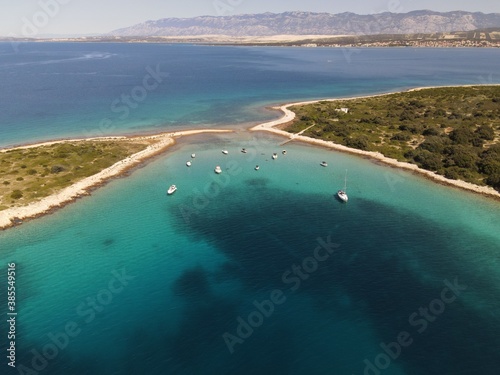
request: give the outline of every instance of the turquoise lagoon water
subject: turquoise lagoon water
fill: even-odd
[[[495,201],[430,182],[423,178],[357,157],[297,143],[280,146],[282,138],[240,130],[233,134],[193,136],[182,140],[166,154],[51,215],[0,233],[0,277],[6,281],[7,262],[17,263],[17,371],[3,365],[2,373],[22,373],[20,365],[42,374],[376,374],[497,374],[500,346],[499,287],[500,210]],[[275,101],[328,95],[327,85],[319,82],[340,74],[333,68],[316,82],[314,78],[325,57],[342,51],[306,51],[290,49],[199,48],[217,61],[218,53],[232,56],[233,62],[241,60],[243,74],[249,54],[278,76],[277,84],[254,83],[255,97],[232,95],[245,89],[229,86],[212,89],[225,96],[201,105],[196,90],[192,93],[193,112],[169,124],[152,97],[153,116],[138,129],[151,130],[159,118],[163,128],[198,121],[205,114],[212,124],[230,125],[229,117],[237,116],[241,125],[275,115],[251,110]],[[339,71],[353,70],[349,87],[331,88],[331,95],[399,89],[413,82],[427,85],[432,78],[422,73],[420,81],[410,71],[366,68],[367,61],[391,61],[395,68],[419,55],[433,73],[443,81],[464,83],[495,69],[498,60],[489,60],[481,72],[454,59],[473,60],[476,53],[496,54],[491,50],[421,51],[406,50],[363,50]],[[46,136],[42,129],[29,125],[36,117],[33,108],[27,108],[23,121],[12,116],[1,128],[5,145]],[[72,128],[63,126],[66,113],[52,109],[49,134],[64,136],[81,131],[77,115]],[[197,50],[191,46],[91,46],[95,49],[154,50]],[[349,204],[341,204],[333,195],[343,184],[347,168]],[[447,288],[445,280],[461,286],[454,299]],[[393,344],[405,332],[405,346],[398,352]],[[282,294],[271,307],[265,303],[278,289]],[[174,182],[180,190],[168,198],[166,188]],[[319,262],[310,257],[329,251],[333,254]],[[125,120],[117,132],[136,129]],[[184,166],[193,151],[197,154],[190,169]],[[79,51],[90,47],[71,45],[64,48]],[[216,164],[224,169],[220,176],[212,172]],[[392,348],[392,358],[383,350],[383,343]],[[260,316],[255,303],[268,309]],[[0,290],[0,301],[6,301],[6,290]],[[296,81],[283,81],[291,71]],[[279,85],[290,85],[295,91],[282,90]],[[384,85],[378,87],[379,77],[387,77]],[[5,316],[6,303],[1,303],[0,313]],[[7,325],[3,318],[0,331],[6,332]],[[279,152],[278,160],[270,158],[273,152]],[[242,320],[255,326],[242,327]],[[142,105],[137,110],[147,117]],[[0,340],[2,352],[7,340]],[[68,326],[72,336],[65,339]],[[325,159],[328,168],[318,165]],[[429,62],[423,56],[436,56]]]

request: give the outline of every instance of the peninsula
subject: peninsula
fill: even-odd
[[[372,158],[396,167],[412,170],[439,182],[495,197],[500,199],[500,85],[426,88],[415,89],[404,92],[376,95],[347,99],[331,99],[288,104],[277,108],[285,113],[281,119],[256,126],[251,130],[265,130],[296,140],[306,142]]]
[[[175,139],[184,136],[203,133],[231,132],[231,130],[201,129],[132,137],[107,137],[54,141],[0,150],[0,172],[2,176],[0,183],[0,230],[22,223],[26,219],[41,216],[65,205],[84,195],[89,195],[91,189],[121,175],[132,168],[161,153],[175,143]]]

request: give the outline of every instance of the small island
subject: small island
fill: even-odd
[[[257,126],[251,130],[264,130],[287,136],[294,140],[298,140],[370,157],[391,165],[416,171],[438,181],[481,193],[500,197],[500,86],[495,85],[485,86],[443,87],[414,89],[403,92],[368,96],[349,99],[332,99],[290,104],[279,107],[286,115],[281,119]]]

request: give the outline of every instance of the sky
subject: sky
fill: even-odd
[[[54,34],[58,35],[95,34],[106,33],[116,29],[129,26],[146,21],[170,17],[192,17],[204,15],[216,16],[271,12],[278,13],[286,11],[305,11],[334,13],[351,12],[362,14],[370,14],[388,11],[398,13],[403,13],[415,10],[427,9],[441,12],[459,10],[488,13],[500,13],[500,1],[496,0],[342,0],[139,0],[0,0],[0,35],[34,37]]]

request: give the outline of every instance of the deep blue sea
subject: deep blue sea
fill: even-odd
[[[0,147],[59,138],[155,132],[181,128],[230,127],[237,130],[234,134],[185,136],[165,154],[53,214],[0,233],[0,373],[39,375],[245,374],[433,375],[498,374],[500,359],[500,204],[496,201],[431,182],[424,178],[357,157],[298,143],[281,146],[281,137],[245,131],[249,125],[279,116],[264,107],[278,103],[319,98],[352,96],[434,85],[500,83],[500,49],[334,49],[230,47],[179,45],[4,43],[0,45]],[[16,263],[16,368],[8,367],[7,264]],[[346,169],[349,204],[341,204],[333,195],[343,185]],[[171,183],[180,189],[171,197],[164,193]],[[184,166],[193,151],[196,155],[191,168]],[[212,172],[216,164],[224,169],[220,176]]]

